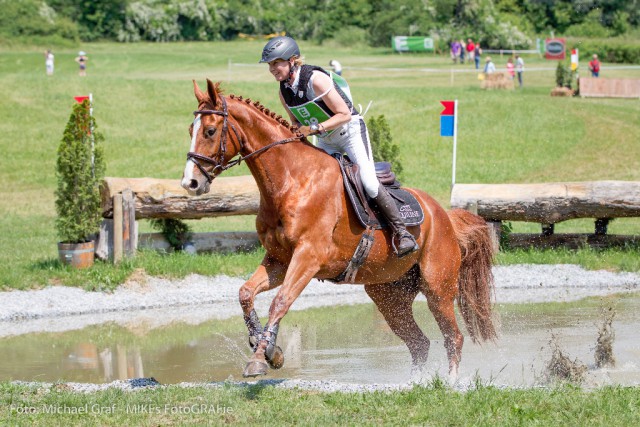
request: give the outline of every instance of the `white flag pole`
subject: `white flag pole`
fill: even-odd
[[[457,143],[457,129],[458,121],[457,117],[458,107],[458,102],[457,98],[454,102],[454,118],[453,141],[453,149],[452,172],[452,188],[455,184],[456,170],[456,165]]]
[[[95,144],[93,124],[92,118],[93,114],[93,98],[92,93],[89,94],[90,108],[89,110],[90,114],[90,129],[91,151],[91,158],[92,172],[92,176],[95,177],[95,159],[94,148]]]

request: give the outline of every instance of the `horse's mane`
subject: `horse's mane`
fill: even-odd
[[[232,94],[230,94],[229,97],[253,106],[259,110],[259,111],[275,120],[276,122],[290,130],[293,134],[297,133],[297,128],[293,126],[284,118],[273,111],[266,107],[258,101],[254,101],[249,98],[243,99],[243,97]]]

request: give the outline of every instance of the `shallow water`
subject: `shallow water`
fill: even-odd
[[[139,322],[122,325],[110,323],[60,333],[32,333],[0,339],[0,380],[53,381],[102,383],[120,379],[153,377],[161,383],[198,382],[239,379],[250,352],[246,343],[246,331],[241,317],[222,320],[208,320],[196,325],[177,323],[157,328]],[[637,339],[637,331],[640,326],[640,295],[636,293],[565,303],[541,304],[510,304],[497,306],[501,321],[500,338],[496,344],[474,345],[466,335],[459,380],[469,383],[478,380],[496,385],[527,386],[545,383],[545,368],[552,356],[551,336],[556,335],[562,351],[569,358],[589,367],[585,384],[594,386],[607,384],[640,385],[640,343]],[[372,303],[352,306],[318,308],[289,313],[282,324],[278,342],[285,351],[285,366],[277,371],[270,371],[269,378],[328,380],[349,383],[405,383],[411,379],[410,356],[404,344],[392,334]],[[426,376],[446,376],[447,366],[442,337],[423,300],[414,306],[419,323],[432,341]],[[594,352],[599,328],[604,319],[602,310],[615,310],[613,354],[617,362],[615,368],[594,369]],[[195,312],[204,308],[191,306],[183,309]]]

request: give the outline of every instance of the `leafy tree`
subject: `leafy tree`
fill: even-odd
[[[369,132],[372,148],[373,157],[375,162],[385,161],[393,164],[393,169],[397,176],[401,176],[403,169],[402,165],[399,160],[399,146],[393,142],[390,128],[384,115],[379,115],[368,120],[367,127]]]

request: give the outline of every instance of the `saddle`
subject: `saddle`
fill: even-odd
[[[359,268],[365,261],[374,243],[373,233],[375,229],[381,229],[389,226],[381,213],[374,200],[366,196],[360,177],[358,167],[347,156],[337,153],[332,155],[339,163],[348,200],[352,205],[359,221],[365,229],[352,257],[344,271],[337,277],[329,281],[336,283],[353,283]],[[420,225],[424,220],[424,213],[420,205],[413,195],[403,189],[391,169],[391,164],[387,162],[376,162],[376,174],[380,183],[385,186],[397,205],[403,220],[407,226]]]
[[[340,166],[346,192],[360,223],[366,228],[381,229],[389,227],[384,216],[380,212],[374,200],[366,196],[360,177],[358,165],[353,163],[347,156],[339,154],[333,154]],[[421,206],[413,195],[402,188],[393,171],[389,162],[375,162],[376,174],[379,181],[387,190],[395,201],[401,216],[406,226],[413,226],[422,224],[424,220],[424,213]]]

